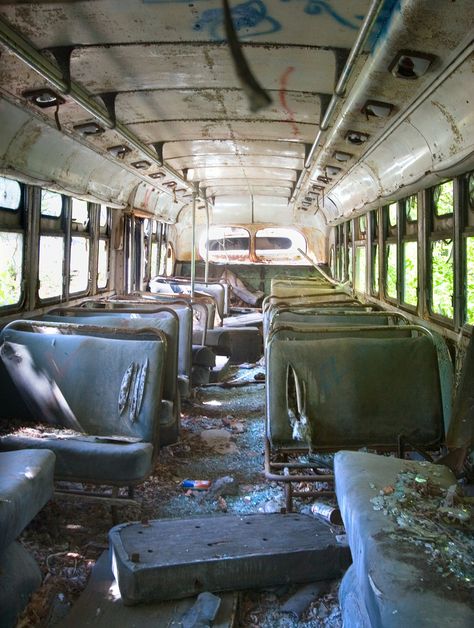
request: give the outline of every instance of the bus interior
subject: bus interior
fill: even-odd
[[[474,3],[470,0],[4,0],[0,1],[0,622],[3,627],[201,626],[369,628],[473,625],[474,543],[473,539],[474,233]]]

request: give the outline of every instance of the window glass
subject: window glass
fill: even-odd
[[[366,232],[366,216],[364,215],[359,217],[359,231],[361,234],[365,234]]]
[[[366,292],[366,246],[356,246],[355,273],[355,289],[361,292]]]
[[[61,296],[62,295],[63,275],[64,243],[63,236],[41,236],[40,240],[39,263],[39,279],[40,283],[39,292],[39,298],[44,299]]]
[[[388,213],[389,219],[389,223],[390,227],[395,227],[397,224],[397,204],[396,202],[389,205]]]
[[[23,235],[18,233],[8,232],[0,232],[0,307],[18,303],[21,296],[22,273],[23,261]]]
[[[397,299],[397,244],[391,243],[386,245],[385,281],[386,296],[393,299]]]
[[[352,285],[353,279],[353,268],[352,261],[353,259],[352,246],[349,246],[348,249],[348,280]]]
[[[466,261],[466,301],[467,301],[466,305],[467,309],[466,314],[466,322],[474,325],[474,237],[468,237],[465,239],[466,251],[465,257]]]
[[[412,241],[403,243],[403,279],[404,277],[402,301],[407,304],[415,306],[417,305],[417,289],[418,285],[417,266],[418,244]]]
[[[470,173],[468,177],[468,200],[470,208],[474,210],[474,173]]]
[[[406,218],[408,222],[413,222],[417,221],[417,211],[418,207],[417,204],[417,195],[412,195],[406,199],[405,204],[405,212]]]
[[[109,240],[99,239],[98,262],[98,271],[97,286],[99,289],[103,289],[107,287],[108,281],[109,248]]]
[[[104,229],[107,225],[108,219],[108,215],[109,211],[107,207],[103,205],[101,205],[100,210],[100,227]]]
[[[306,242],[304,236],[296,230],[281,228],[265,228],[256,232],[255,241],[256,255],[265,261],[277,260],[294,263],[300,261],[303,263],[307,263],[298,250],[306,251]]]
[[[75,223],[80,224],[86,227],[89,221],[88,202],[74,198],[72,200],[72,221]]]
[[[157,266],[158,262],[158,243],[156,242],[152,242],[151,251],[151,275],[149,276],[153,277],[157,275],[158,274],[158,270]]]
[[[451,180],[437,186],[433,189],[433,202],[436,216],[442,216],[454,213],[453,212],[453,196],[454,182]]]
[[[431,243],[431,300],[432,312],[449,318],[453,318],[453,300],[454,278],[453,255],[453,244],[452,240],[438,240]]]
[[[4,209],[16,210],[19,208],[21,200],[21,185],[16,181],[2,177],[0,177],[0,207]]]
[[[70,276],[69,289],[70,293],[82,292],[87,291],[89,279],[89,239],[85,237],[73,237],[71,241],[70,272]]]
[[[373,250],[373,262],[372,285],[372,290],[374,294],[378,294],[379,290],[379,249],[378,245],[374,245]]]
[[[224,262],[230,260],[248,261],[249,254],[250,240],[249,234],[245,229],[237,227],[212,227],[209,232],[209,259],[212,261],[220,261]],[[200,253],[202,258],[205,258],[206,242],[205,235],[200,243]]]
[[[57,217],[61,216],[63,200],[61,195],[57,193],[47,190],[41,190],[41,215],[49,217]]]

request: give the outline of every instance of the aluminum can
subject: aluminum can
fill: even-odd
[[[311,507],[311,512],[316,516],[321,519],[334,525],[342,525],[343,523],[340,511],[337,507],[327,504],[319,502],[315,502]]]
[[[194,490],[206,490],[210,488],[211,484],[211,480],[195,480],[187,479],[181,482],[181,487]]]

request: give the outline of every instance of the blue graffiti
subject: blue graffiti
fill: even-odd
[[[325,12],[341,25],[357,31],[360,25],[342,16],[325,0],[305,0],[306,4],[304,11],[309,15],[319,15]],[[353,17],[360,22],[364,16],[357,15]],[[293,0],[282,0],[282,2],[290,2]]]
[[[379,13],[375,23],[369,35],[368,42],[371,51],[373,52],[379,41],[383,41],[386,35],[394,15],[401,10],[401,4],[400,0],[385,0]]]
[[[278,32],[281,28],[281,24],[275,19],[267,14],[267,9],[262,0],[250,0],[231,8],[231,12],[234,28],[239,35],[241,40],[252,37]],[[195,23],[193,29],[198,30],[209,29],[209,35],[211,40],[218,41],[225,41],[224,26],[224,16],[222,8],[216,9],[209,9],[203,12],[199,21]]]

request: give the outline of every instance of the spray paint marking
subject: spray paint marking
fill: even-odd
[[[290,109],[286,101],[286,93],[288,80],[291,73],[296,69],[292,66],[289,66],[281,76],[280,80],[279,99],[282,106],[286,112],[288,116],[288,122],[291,123],[293,135],[296,137],[299,136],[299,130],[297,125],[295,121],[295,116],[294,112]]]

